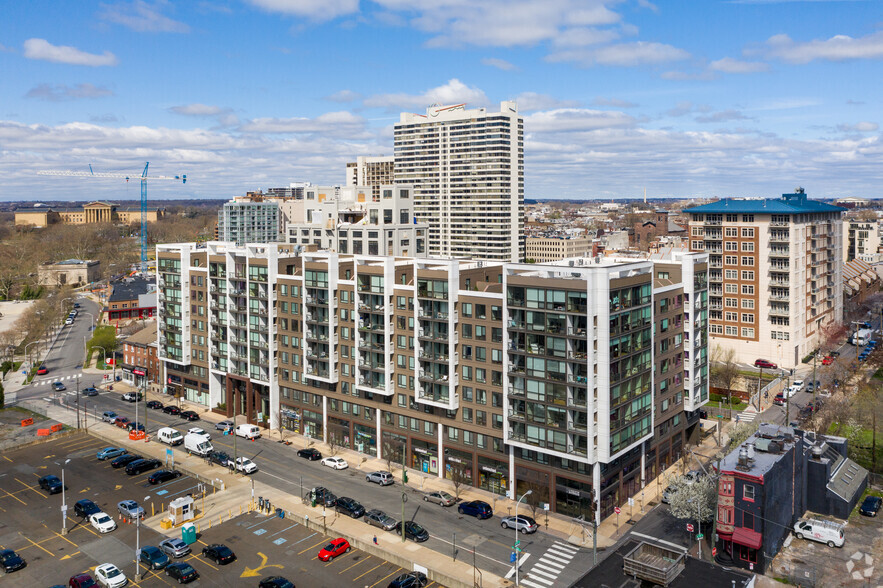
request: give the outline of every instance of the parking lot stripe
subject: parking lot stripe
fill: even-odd
[[[268,537],[273,537],[284,532],[291,528],[298,526],[298,523],[294,523],[294,524],[278,532],[273,534]]]
[[[28,504],[16,496],[12,493],[7,492],[9,491],[4,490],[7,496],[11,497],[19,501],[22,505],[26,505]]]
[[[76,521],[70,517],[67,517],[67,520],[72,522],[71,523],[75,526],[71,527],[71,532],[78,529],[82,529],[87,531],[91,533],[96,536],[101,536],[91,528],[90,525],[87,525],[85,520],[80,521]]]
[[[382,578],[377,582],[369,587],[369,588],[373,588],[379,584],[384,580],[389,577],[403,569],[403,568],[399,567],[398,568],[386,576]]]
[[[266,519],[247,527],[246,528],[246,529],[250,529],[257,526],[264,524],[270,521],[271,520],[270,518],[266,518]]]
[[[315,544],[311,546],[306,548],[297,554],[299,555],[316,547],[327,541],[327,540],[324,536],[323,539]]]
[[[318,534],[318,532],[314,532],[314,533],[294,543],[293,545],[296,545]]]
[[[353,581],[354,582],[365,575],[386,564],[387,562],[382,562],[382,563],[354,578]]]
[[[164,498],[170,498],[177,495],[188,491],[189,490],[197,489],[198,488],[198,484],[197,484],[175,493],[164,495]]]
[[[327,563],[326,563],[325,567],[327,567],[331,565],[337,561],[337,558],[333,558]],[[354,553],[352,550],[350,553]]]
[[[208,566],[217,571],[219,568],[216,567],[208,562],[207,560],[197,557],[196,554],[190,553],[191,557],[188,558],[188,560],[193,561],[197,561]]]
[[[342,574],[352,568],[371,559],[374,556],[368,555],[368,557],[358,561],[350,566],[338,573]]]
[[[33,491],[39,496],[46,498],[42,493],[36,490],[36,486],[31,486],[23,482],[17,478],[13,478],[21,484],[27,489],[29,489]]]
[[[8,456],[3,456],[4,458],[5,459],[11,463],[13,463],[13,460],[7,457]]]
[[[50,556],[55,557],[55,554],[41,546],[39,543],[35,542],[28,538],[23,535],[20,535],[23,537],[34,546],[37,547],[42,550],[49,554]],[[21,550],[28,548],[26,547]],[[53,538],[48,538],[51,539]]]
[[[80,547],[75,543],[71,541],[71,540],[57,532],[53,531],[57,537],[58,537],[66,541],[75,547]]]

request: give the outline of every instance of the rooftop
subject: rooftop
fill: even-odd
[[[718,213],[781,214],[821,213],[834,212],[841,212],[847,209],[815,200],[809,200],[801,188],[795,193],[785,194],[779,199],[732,199],[728,198],[700,206],[684,209],[685,213],[713,214]]]
[[[720,461],[720,470],[730,472],[740,472],[761,478],[774,467],[776,463],[786,455],[794,446],[794,429],[788,426],[764,423],[759,426],[758,431],[751,436],[737,448]],[[747,450],[747,458],[740,463],[740,454],[743,450]]]
[[[157,340],[157,326],[156,322],[151,322],[148,326],[138,331],[127,338],[125,343],[140,345],[145,345],[156,344]]]
[[[148,293],[155,282],[141,277],[128,278],[114,284],[113,291],[108,300],[109,302],[136,300],[140,294],[141,295]]]

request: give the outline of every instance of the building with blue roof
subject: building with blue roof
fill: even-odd
[[[842,216],[846,209],[809,198],[801,187],[777,199],[725,199],[683,210],[690,215],[689,243],[691,250],[709,253],[709,327],[710,349],[734,349],[737,362],[753,364],[756,359],[766,359],[785,369],[797,366],[805,356],[820,345],[820,333],[828,323],[843,321],[843,254],[844,248]]]

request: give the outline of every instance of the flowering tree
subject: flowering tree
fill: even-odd
[[[680,476],[670,485],[671,489],[669,500],[670,511],[675,518],[706,523],[713,520],[717,504],[717,478],[703,475],[691,483],[687,476]]]

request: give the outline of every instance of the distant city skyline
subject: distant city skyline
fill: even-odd
[[[153,175],[188,174],[188,183],[151,183],[149,199],[227,198],[296,181],[345,185],[345,164],[358,156],[393,155],[392,129],[402,111],[421,113],[432,103],[494,108],[501,100],[515,100],[525,120],[525,199],[642,199],[645,187],[648,198],[775,197],[799,185],[813,198],[881,196],[880,72],[883,55],[883,5],[868,1],[736,0],[670,5],[642,0],[611,1],[593,0],[410,0],[256,0],[174,3],[167,0],[65,3],[37,0],[7,6],[0,27],[0,104],[0,200],[137,200],[138,176],[147,160]],[[43,169],[87,170],[90,163],[96,171],[126,171],[131,181],[36,176]]]

